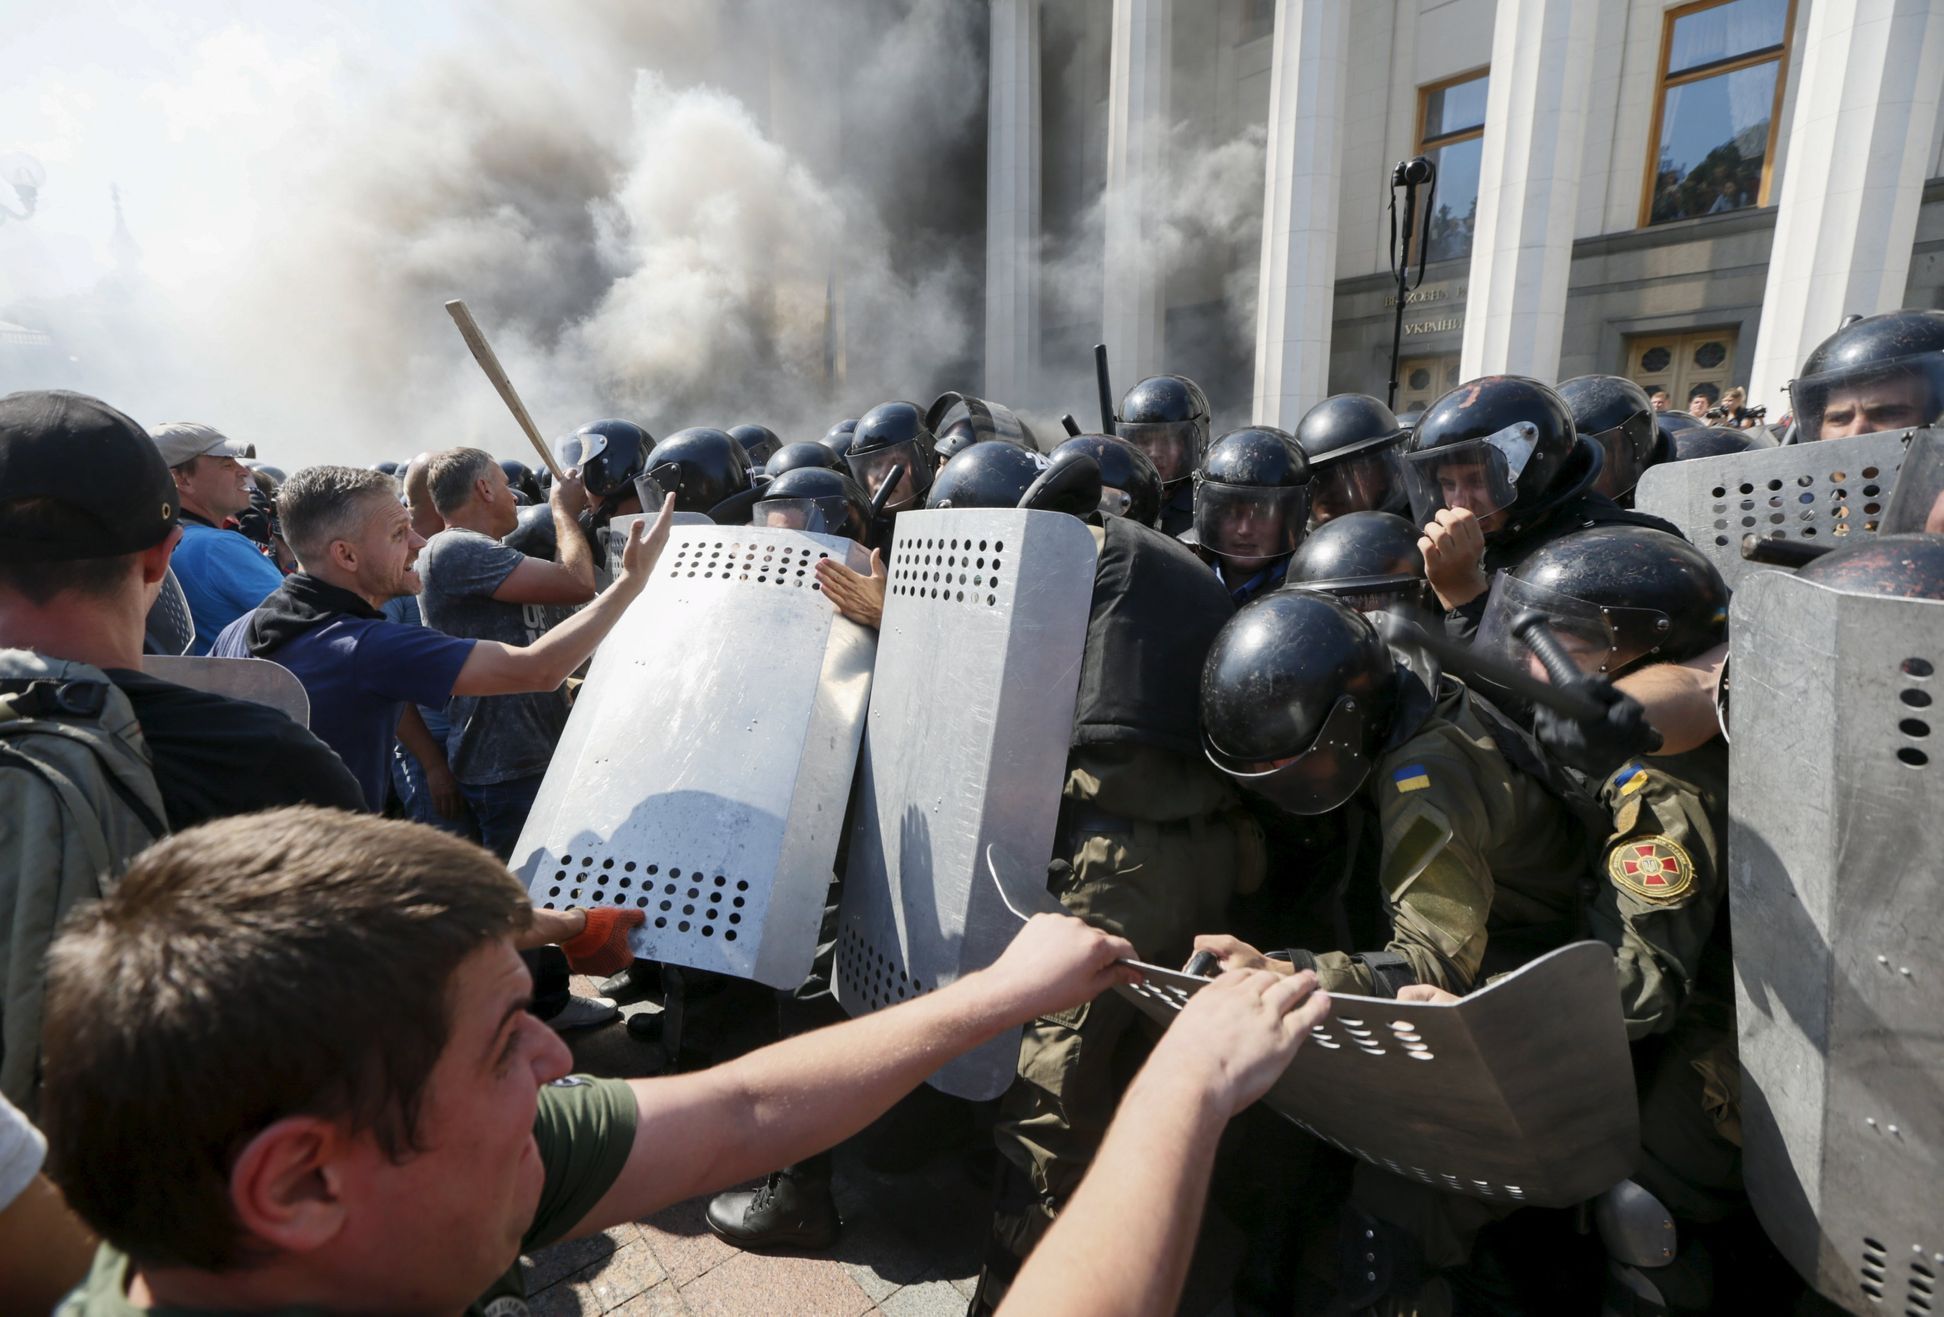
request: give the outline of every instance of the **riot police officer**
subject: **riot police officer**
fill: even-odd
[[[847,536],[868,548],[873,547],[870,504],[862,489],[848,474],[813,465],[785,472],[762,486],[753,506],[752,525],[796,529],[814,533]]]
[[[814,467],[847,473],[848,469],[842,457],[828,446],[814,442],[798,442],[785,445],[770,457],[764,467],[763,475],[772,480],[788,471],[806,467]]]
[[[1294,438],[1308,459],[1311,471],[1310,524],[1318,527],[1338,515],[1369,510],[1398,513],[1408,512],[1409,502],[1401,466],[1401,453],[1411,434],[1383,402],[1366,394],[1336,394],[1311,407],[1300,420]]]
[[[1571,378],[1558,385],[1558,393],[1571,410],[1576,431],[1600,444],[1604,459],[1592,489],[1624,507],[1631,507],[1633,490],[1646,468],[1669,457],[1668,448],[1644,389],[1632,381],[1618,376],[1593,374]]]
[[[1050,457],[1055,466],[1085,456],[1094,462],[1101,471],[1102,495],[1099,511],[1106,516],[1123,516],[1147,526],[1156,526],[1161,512],[1163,488],[1158,471],[1145,451],[1128,441],[1115,436],[1091,434],[1072,437],[1054,449]]]
[[[933,433],[926,424],[924,412],[911,402],[893,400],[871,408],[857,423],[844,457],[854,478],[874,500],[895,469],[902,472],[898,483],[880,510],[891,519],[904,508],[923,507],[936,470]]]
[[[1613,523],[1642,525],[1676,534],[1679,530],[1663,520],[1619,506],[1591,489],[1604,461],[1600,444],[1576,431],[1571,411],[1556,391],[1538,381],[1516,376],[1489,376],[1463,384],[1436,400],[1416,427],[1405,462],[1415,521],[1422,527],[1427,576],[1449,615],[1448,624],[1460,635],[1475,629],[1492,573],[1512,565],[1552,538],[1587,526]]]
[[[1291,555],[1302,540],[1307,524],[1310,470],[1302,450],[1285,430],[1263,426],[1233,430],[1211,445],[1193,481],[1194,527],[1198,549],[1238,605],[1280,586]]]
[[[509,488],[513,490],[517,502],[524,506],[538,505],[546,502],[546,497],[533,470],[526,464],[516,459],[503,459],[499,463],[508,480]]]
[[[647,455],[647,473],[664,492],[675,494],[677,511],[712,514],[728,500],[752,489],[744,447],[727,432],[710,427],[691,427],[667,436]]]
[[[1434,601],[1427,584],[1417,528],[1400,515],[1367,509],[1335,517],[1311,530],[1290,560],[1284,585],[1329,593],[1365,613],[1378,608],[1401,610],[1412,616],[1426,614]]]
[[[1944,415],[1944,311],[1907,309],[1862,318],[1838,329],[1814,349],[1789,387],[1799,443],[1929,425]]]
[[[926,423],[935,436],[934,451],[939,467],[975,442],[998,441],[1036,452],[1038,446],[1029,429],[1010,408],[998,403],[948,390],[936,398],[926,414]]]
[[[759,424],[746,423],[729,428],[728,432],[743,448],[747,456],[747,465],[752,469],[761,469],[783,445],[781,438],[770,428]]]
[[[1141,380],[1124,395],[1116,414],[1115,434],[1145,451],[1161,476],[1165,500],[1159,526],[1166,534],[1179,535],[1193,525],[1193,497],[1191,479],[1208,449],[1212,414],[1205,394],[1193,381],[1178,375],[1158,375]]]
[[[846,454],[853,440],[858,422],[856,418],[846,418],[836,423],[817,441],[829,448],[841,458]]]

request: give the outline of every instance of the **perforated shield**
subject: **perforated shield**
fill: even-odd
[[[792,988],[811,968],[871,685],[873,633],[839,617],[816,585],[815,564],[828,556],[868,571],[862,551],[850,540],[783,530],[686,526],[674,529],[650,582],[598,650],[513,855],[515,868],[539,907],[630,905],[646,912],[646,923],[630,938],[636,955]]]
[[[1944,827],[1935,702],[1944,695],[1944,602],[1844,594],[1782,572],[1763,572],[1746,579],[1731,607],[1732,727],[1728,856],[1740,1047],[1745,1178],[1756,1212],[1784,1255],[1828,1298],[1854,1311],[1931,1312],[1944,1261],[1944,922],[1939,919]]]
[[[835,969],[837,997],[853,1015],[906,1000],[992,962],[1019,926],[985,872],[984,847],[998,841],[1028,864],[1043,865],[1051,855],[1095,574],[1095,541],[1084,523],[1059,513],[967,509],[903,513],[888,563],[889,587],[879,643],[877,674],[855,801]],[[1009,1034],[944,1066],[929,1082],[946,1093],[977,1100],[996,1096],[1009,1085],[1017,1065],[1018,1037]]]
[[[301,726],[309,726],[310,704],[307,692],[294,672],[273,661],[251,658],[192,657],[171,655],[143,655],[142,671],[159,679],[204,692],[257,703],[279,710]]]
[[[154,653],[173,656],[186,654],[194,642],[196,635],[189,603],[172,568],[166,570],[160,589],[145,618],[145,648]]]
[[[1635,490],[1635,508],[1673,521],[1714,563],[1730,586],[1758,568],[1741,557],[1740,544],[1746,534],[1842,546],[1849,536],[1875,533],[1911,431],[1902,430],[1655,465],[1645,472]]]
[[[599,550],[597,561],[603,586],[619,575],[622,555],[628,535],[634,523],[643,519],[644,514],[625,514],[596,529],[595,537]],[[671,528],[710,526],[716,525],[706,514],[693,512],[675,512],[671,519]]]
[[[1638,1145],[1638,1121],[1630,1058],[1609,947],[1586,941],[1556,950],[1451,1005],[1333,994],[1331,1017],[1315,1029],[1264,1102],[1308,1132],[1373,1165],[1438,1188],[1510,1205],[1562,1207],[1581,1203],[1627,1177]],[[1119,990],[1165,1027],[1205,980],[1143,965],[1144,981]]]

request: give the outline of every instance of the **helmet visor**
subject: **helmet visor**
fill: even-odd
[[[1406,573],[1290,583],[1286,588],[1306,590],[1329,595],[1362,613],[1422,607],[1426,602],[1428,587],[1424,578]]]
[[[1385,447],[1333,462],[1313,463],[1310,484],[1310,526],[1314,527],[1351,512],[1387,509],[1404,480],[1400,455],[1395,447]]]
[[[755,524],[762,527],[800,530],[812,533],[833,534],[847,534],[846,501],[841,495],[827,495],[819,497],[798,497],[769,499],[758,502],[755,509]]]
[[[1944,534],[1944,431],[1928,430],[1915,435],[1908,448],[1878,530],[1883,534],[1916,533]]]
[[[653,474],[645,472],[634,478],[632,484],[642,511],[651,516],[658,512],[666,498],[667,491]],[[671,471],[679,479],[680,467],[672,464],[659,469],[665,472]]]
[[[925,491],[929,485],[927,465],[916,440],[907,440],[863,454],[852,452],[845,456],[852,475],[874,501],[893,469],[902,468],[904,473],[882,509],[887,512],[922,505]]]
[[[1527,613],[1539,614],[1583,674],[1615,674],[1656,649],[1671,628],[1670,618],[1656,610],[1608,607],[1500,573],[1494,580],[1475,643],[1486,651],[1527,669],[1540,680],[1550,680],[1540,662],[1514,630]]]
[[[1930,425],[1944,415],[1944,351],[1928,351],[1869,365],[1853,366],[1796,379],[1788,385],[1801,443]]]
[[[1127,491],[1109,486],[1103,486],[1098,510],[1103,516],[1128,517],[1135,498]]]
[[[1305,535],[1308,492],[1307,484],[1273,487],[1236,485],[1202,479],[1196,483],[1194,499],[1194,525],[1200,546],[1243,567],[1258,565],[1293,553]]]
[[[1218,749],[1204,732],[1205,753],[1213,765],[1246,789],[1297,815],[1320,815],[1337,809],[1360,787],[1371,765],[1365,749],[1366,732],[1364,707],[1354,697],[1340,696],[1308,748],[1291,757],[1260,764],[1233,759]]]
[[[1486,437],[1406,454],[1405,468],[1414,517],[1420,526],[1428,524],[1440,509],[1467,509],[1480,520],[1510,508],[1517,499],[1517,481],[1531,458],[1540,438],[1536,425],[1522,421]]]
[[[1118,422],[1115,428],[1117,436],[1141,448],[1153,462],[1164,485],[1172,485],[1191,477],[1199,460],[1200,429],[1194,421],[1178,422]]]
[[[605,445],[605,436],[595,435],[584,435],[576,433],[557,438],[552,447],[558,464],[563,471],[572,469],[581,465],[587,453],[588,440],[597,440],[600,447]]]
[[[1641,412],[1616,426],[1592,435],[1604,452],[1603,465],[1595,486],[1597,492],[1612,498],[1631,492],[1649,463],[1658,433],[1650,413]]]

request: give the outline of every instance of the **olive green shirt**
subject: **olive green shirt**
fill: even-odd
[[[539,1203],[521,1247],[523,1253],[556,1242],[579,1224],[612,1186],[626,1162],[635,1137],[636,1106],[632,1091],[625,1081],[572,1076],[542,1087],[534,1131],[546,1175]],[[103,1244],[86,1279],[62,1301],[57,1317],[222,1317],[216,1312],[184,1307],[138,1307],[127,1298],[133,1270],[129,1258],[111,1245]],[[466,1310],[473,1317],[527,1317],[524,1281],[517,1258],[507,1272]],[[266,1317],[310,1317],[330,1310],[313,1306],[295,1305],[267,1311]],[[438,1241],[427,1240],[422,1246],[436,1250]],[[236,1317],[236,1310],[221,1310],[228,1317]]]

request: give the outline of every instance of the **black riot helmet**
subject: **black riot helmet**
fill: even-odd
[[[858,423],[857,419],[844,419],[834,424],[818,442],[830,448],[841,457],[847,453],[853,441]]]
[[[872,408],[859,420],[845,458],[855,479],[874,498],[894,466],[905,472],[883,509],[888,512],[924,505],[935,473],[934,437],[925,420],[925,414],[915,403],[891,400]]]
[[[1123,397],[1116,417],[1115,434],[1143,449],[1157,467],[1165,489],[1171,491],[1193,476],[1209,444],[1211,411],[1204,392],[1193,381],[1178,375],[1157,375],[1139,381]]]
[[[1162,498],[1162,486],[1158,472],[1144,450],[1129,442],[1114,436],[1091,434],[1072,437],[1056,447],[1050,456],[1055,466],[1084,456],[1094,461],[1101,472],[1102,493],[1098,510],[1102,515],[1123,517],[1153,527],[1159,518]]]
[[[1350,606],[1325,594],[1284,588],[1243,606],[1216,636],[1202,670],[1200,709],[1204,748],[1212,764],[1246,788],[1296,815],[1323,814],[1341,806],[1365,781],[1396,704],[1399,680],[1396,660],[1371,622]]]
[[[1647,659],[1676,662],[1692,658],[1725,640],[1729,591],[1712,561],[1685,540],[1666,532],[1625,524],[1609,524],[1571,532],[1536,549],[1514,568],[1496,576],[1475,643],[1523,665],[1527,652],[1514,633],[1517,622],[1528,611],[1539,612],[1584,672],[1614,676]]]
[[[537,505],[546,501],[546,496],[533,470],[524,463],[516,459],[503,459],[499,464],[507,479],[509,487],[514,493],[517,501],[525,505]]]
[[[1330,396],[1307,411],[1299,422],[1294,438],[1309,460],[1311,470],[1310,523],[1319,526],[1332,518],[1354,512],[1372,510],[1401,513],[1409,508],[1400,458],[1410,432],[1382,401],[1368,395],[1349,393]]]
[[[965,448],[979,442],[998,441],[1037,451],[1037,445],[1028,428],[1009,407],[955,392],[945,392],[938,397],[926,413],[926,424],[935,436],[934,447],[937,463],[940,467]]]
[[[1362,611],[1399,605],[1421,606],[1427,604],[1428,590],[1418,528],[1399,515],[1373,510],[1345,513],[1311,529],[1291,559],[1285,581],[1287,587],[1315,590],[1334,595]]]
[[[763,473],[772,479],[792,470],[815,467],[848,473],[848,469],[842,457],[826,445],[814,442],[799,442],[785,445],[769,457]]]
[[[1245,570],[1253,570],[1293,552],[1304,536],[1308,512],[1309,464],[1293,436],[1278,428],[1263,426],[1233,430],[1212,444],[1195,476],[1194,526],[1199,546]]]
[[[969,446],[946,463],[931,486],[926,503],[927,508],[1017,508],[1026,493],[1050,466],[1048,458],[1007,443],[980,443]]]
[[[635,480],[645,469],[656,440],[646,430],[632,422],[621,419],[602,419],[581,426],[574,436],[579,442],[575,459],[562,465],[578,465],[586,492],[604,502],[620,499],[632,493]]]
[[[728,432],[743,448],[748,456],[748,465],[753,469],[763,468],[768,461],[783,445],[779,436],[768,427],[753,423],[734,426]]]
[[[648,454],[647,473],[664,492],[675,494],[677,511],[707,513],[732,496],[749,490],[751,483],[744,448],[725,431],[709,427],[691,427],[667,436]]]
[[[1592,488],[1610,498],[1619,499],[1631,493],[1647,466],[1666,459],[1667,452],[1647,394],[1637,383],[1619,376],[1594,374],[1575,377],[1559,384],[1558,392],[1571,411],[1576,431],[1602,445],[1604,464]]]
[[[1796,572],[1799,577],[1841,591],[1916,599],[1944,600],[1944,535],[1922,534],[1875,535],[1816,558]]]
[[[1788,385],[1800,443],[1929,425],[1944,415],[1944,311],[1906,309],[1858,319],[1837,330],[1810,353],[1798,377]]]
[[[1488,543],[1510,539],[1560,503],[1586,490],[1597,477],[1602,458],[1599,445],[1577,434],[1570,409],[1555,391],[1539,381],[1519,376],[1488,376],[1461,384],[1435,401],[1416,426],[1405,460],[1414,520],[1423,527],[1444,507],[1467,508],[1477,517]]]
[[[1688,413],[1663,413],[1659,423],[1662,438],[1669,446],[1669,455],[1665,460],[1678,462],[1733,453],[1742,453],[1775,446],[1774,440],[1758,430],[1745,430],[1701,424]],[[1684,425],[1667,424],[1675,418],[1690,422]]]
[[[860,486],[847,473],[811,465],[790,470],[769,481],[754,504],[752,524],[761,527],[779,527],[844,536],[869,546],[872,520],[869,501]]]
[[[1923,533],[1944,535],[1944,429],[1926,428],[1913,433],[1877,529],[1880,535]]]

